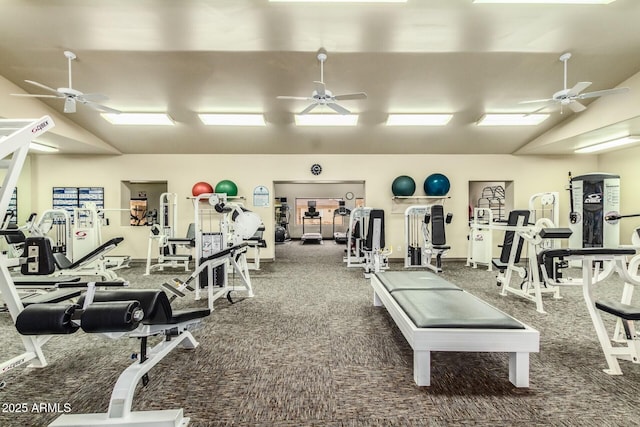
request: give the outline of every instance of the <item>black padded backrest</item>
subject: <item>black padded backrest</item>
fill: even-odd
[[[384,210],[378,209],[374,209],[370,212],[368,224],[365,247],[370,250],[377,250],[385,247],[385,240],[384,217]]]
[[[6,234],[4,234],[6,240],[8,244],[16,244],[25,243],[26,237],[22,231],[18,229],[18,225],[11,223],[7,227]]]
[[[94,302],[122,301],[138,301],[144,313],[143,324],[167,324],[173,315],[170,303],[164,291],[151,289],[126,289],[124,290],[114,290],[96,291],[94,298]],[[81,305],[84,305],[84,296],[77,303]]]
[[[25,275],[47,275],[51,274],[55,271],[56,267],[50,240],[46,237],[28,237],[25,241],[22,257],[29,257],[27,263],[21,266],[21,273]],[[37,261],[33,258],[37,256]]]
[[[430,208],[431,216],[431,240],[433,245],[445,245],[446,243],[444,210],[442,205],[435,205]]]
[[[504,237],[500,259],[501,262],[508,263],[515,234],[515,231],[506,231]],[[530,211],[526,210],[514,210],[509,213],[507,224],[509,226],[516,226],[522,217],[521,225],[527,225],[529,220]],[[519,239],[516,255],[514,262],[519,262],[524,241],[524,239]]]

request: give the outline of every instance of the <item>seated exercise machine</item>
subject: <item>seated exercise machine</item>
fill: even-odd
[[[437,273],[442,272],[442,258],[450,248],[446,243],[445,224],[451,223],[452,217],[451,212],[444,216],[444,209],[442,205],[423,205],[421,206],[409,206],[405,211],[405,241],[407,249],[405,255],[404,266],[407,268],[426,267]],[[435,265],[433,262],[435,258]]]
[[[316,242],[322,244],[323,240],[322,233],[322,217],[321,212],[316,210],[316,201],[311,200],[307,202],[308,209],[304,213],[302,217],[302,230],[301,243],[304,244],[308,242]],[[307,221],[316,221],[319,228],[319,232],[305,232],[305,226]]]
[[[93,414],[63,414],[52,423],[51,427],[104,425],[176,427],[188,425],[189,418],[184,418],[182,409],[133,412],[131,408],[137,384],[141,381],[144,387],[149,383],[148,372],[173,350],[179,346],[189,349],[197,348],[198,343],[189,331],[211,312],[207,309],[173,310],[165,293],[160,290],[138,289],[98,291],[95,286],[105,284],[85,283],[87,290],[77,303],[55,304],[32,304],[22,310],[16,318],[16,328],[24,337],[58,334],[71,334],[82,328],[85,333],[98,333],[108,338],[117,339],[123,336],[138,338],[141,345],[137,360],[122,372],[113,389],[107,413]],[[148,350],[148,337],[163,336],[163,340]],[[79,286],[72,282],[69,286]]]
[[[186,236],[182,238],[177,236],[176,232],[178,224],[177,205],[177,193],[162,193],[160,197],[159,208],[156,212],[155,219],[152,214],[150,233],[149,237],[145,275],[149,275],[153,270],[163,271],[165,267],[172,268],[184,267],[184,271],[189,271],[189,263],[193,258],[191,253],[194,246],[195,248],[195,224],[189,225]],[[158,254],[156,263],[152,265],[152,255],[154,242],[157,246]]]
[[[201,299],[202,290],[206,289],[209,309],[213,310],[215,300],[223,296],[231,300],[231,291],[245,291],[247,297],[254,297],[247,259],[248,241],[264,225],[258,215],[243,208],[240,204],[227,202],[226,194],[204,193],[194,198],[194,215],[196,251],[194,272],[184,281],[175,278],[171,284],[163,284],[164,288],[175,294],[174,298],[186,296],[186,291],[192,291],[196,300]],[[232,273],[237,280],[231,281],[229,277]],[[217,222],[217,231],[213,230],[215,226]]]
[[[365,272],[365,277],[369,277],[369,274],[373,272],[380,272],[389,269],[388,258],[391,253],[391,249],[385,247],[384,210],[367,207],[357,207],[351,210],[349,225],[347,232],[347,244],[346,255],[344,259],[348,267],[363,267]]]
[[[117,237],[109,240],[73,262],[69,260],[63,252],[57,252],[53,254],[55,263],[58,268],[53,274],[53,276],[66,276],[71,275],[99,277],[106,281],[123,281],[114,270],[107,267],[106,253],[112,250],[125,239],[121,237]]]
[[[380,209],[372,209],[369,214],[369,218],[367,222],[367,231],[363,246],[364,262],[363,266],[365,278],[369,278],[371,273],[379,273],[389,268],[388,260],[391,250],[386,248],[385,244],[384,211]]]
[[[567,239],[571,234],[571,230],[567,228],[558,228],[547,218],[541,218],[533,225],[529,223],[531,211],[527,210],[514,210],[509,213],[507,225],[495,225],[491,228],[504,230],[504,240],[499,258],[492,260],[493,266],[498,270],[497,285],[501,287],[501,295],[513,294],[536,303],[536,310],[541,313],[545,313],[543,305],[543,294],[552,294],[555,299],[561,298],[559,287],[545,282],[541,276],[541,270],[538,258],[538,253],[549,240]],[[526,242],[527,256],[525,265],[519,264]],[[521,279],[519,283],[513,283],[516,276]]]
[[[634,288],[640,285],[640,275],[638,271],[640,264],[640,257],[634,248],[583,248],[581,249],[551,249],[540,252],[541,265],[552,265],[554,259],[559,259],[563,262],[574,260],[580,261],[582,265],[582,279],[565,280],[561,282],[553,279],[550,272],[545,271],[544,278],[550,283],[557,284],[582,286],[585,302],[608,366],[604,371],[611,375],[622,375],[618,360],[625,360],[640,364],[640,342],[634,327],[634,321],[640,320],[640,307],[633,305],[631,300]],[[598,300],[594,299],[594,290],[599,283],[611,276],[615,271],[624,282],[622,297],[619,301],[610,299]],[[616,317],[616,327],[610,338],[602,317],[602,311]],[[626,259],[632,257],[628,264]]]
[[[344,200],[340,200],[338,209],[335,209],[333,213],[333,224],[332,233],[335,243],[342,244],[347,243],[347,231],[336,231],[336,218],[341,217],[341,221],[344,225],[344,218],[349,218],[351,213],[350,209],[346,208]]]

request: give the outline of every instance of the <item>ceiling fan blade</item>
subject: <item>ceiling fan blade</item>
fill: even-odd
[[[63,108],[64,113],[75,113],[76,111],[76,100],[72,97],[67,97],[66,96],[64,106],[64,110]]]
[[[346,115],[350,114],[350,111],[336,103],[331,102],[326,104],[327,106],[328,107],[332,109],[338,113],[342,115]]]
[[[536,103],[540,103],[544,102],[547,103],[555,100],[551,99],[553,98],[549,98],[547,99],[542,99],[523,101],[519,102],[519,104],[525,104]]]
[[[11,94],[9,95],[15,96],[26,97],[45,98],[62,98],[59,96],[54,95],[34,94]]]
[[[103,102],[108,100],[109,99],[106,95],[99,93],[87,93],[79,95],[76,98],[77,100],[82,102],[86,101],[93,102]]]
[[[82,104],[86,105],[91,108],[98,111],[115,114],[119,114],[122,112],[121,111],[90,101],[82,101],[81,100]]]
[[[339,100],[349,100],[366,99],[367,97],[366,93],[362,92],[358,92],[360,93],[355,93],[338,95],[334,96],[334,99]]]
[[[326,88],[324,83],[320,81],[314,81],[314,87],[316,92],[318,96],[322,97],[326,95]]]
[[[318,104],[316,103],[312,103],[302,111],[298,114],[300,115],[304,115],[308,113],[315,108]]]
[[[586,110],[586,107],[582,104],[577,101],[573,101],[568,104],[568,105],[571,110],[576,113]]]
[[[569,90],[566,95],[568,97],[572,97],[578,95],[584,90],[592,84],[592,82],[578,82],[574,87]]]
[[[578,96],[577,98],[580,99],[584,99],[602,96],[604,96],[628,92],[630,89],[627,87],[623,87],[621,88],[617,88],[597,91],[585,93]]]
[[[65,96],[61,93],[57,91],[57,90],[43,84],[34,81],[28,80],[26,80],[24,81],[28,83],[34,85],[46,90],[54,93],[61,97]]]
[[[310,97],[306,97],[288,96],[278,96],[275,98],[283,100],[312,100],[314,99]]]

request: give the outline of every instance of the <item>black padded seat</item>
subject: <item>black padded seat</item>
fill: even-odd
[[[637,307],[622,303],[618,301],[610,300],[603,300],[601,301],[596,301],[595,306],[599,309],[603,311],[626,320],[636,321],[640,320],[640,307]]]
[[[459,328],[482,329],[526,329],[521,323],[490,305],[468,293],[461,290],[457,292],[449,290],[433,290],[403,290],[395,291],[391,295],[418,328]]]
[[[175,324],[186,321],[205,317],[210,314],[210,309],[198,309],[180,310],[173,312],[169,301],[164,291],[149,289],[128,289],[124,290],[114,290],[96,291],[93,302],[125,301],[138,301],[144,313],[141,323],[150,325],[157,324]],[[82,306],[85,298],[81,298],[77,303]]]
[[[434,249],[441,250],[446,250],[450,249],[450,246],[448,245],[432,245],[433,250]]]
[[[403,271],[389,271],[381,273],[375,273],[376,277],[383,285],[390,294],[400,290],[462,290],[459,287],[445,280],[439,276],[431,272]]]

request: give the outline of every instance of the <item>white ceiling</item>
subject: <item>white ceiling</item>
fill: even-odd
[[[617,87],[640,72],[640,0],[618,0],[609,5],[476,5],[470,0],[410,0],[405,4],[310,4],[270,3],[266,0],[117,0],[105,1],[67,0],[2,0],[0,18],[0,75],[6,79],[0,98],[0,116],[16,118],[32,108],[35,117],[43,108],[84,129],[82,134],[71,136],[61,131],[53,140],[66,153],[382,153],[447,153],[480,154],[506,153],[569,154],[591,130],[606,138],[611,125],[637,127],[640,106],[629,102],[640,90],[592,101],[585,113],[553,112],[549,119],[536,127],[486,128],[474,124],[486,112],[528,112],[534,108],[518,104],[523,100],[547,98],[563,87],[561,54],[570,50],[568,85],[592,80],[591,91]],[[105,104],[123,111],[167,111],[178,123],[173,127],[114,126],[103,120],[96,111],[78,106],[78,113],[62,115],[62,100],[42,101],[8,96],[10,91],[40,92],[23,79],[34,80],[56,88],[67,85],[67,63],[62,51],[71,49],[79,58],[73,65],[73,87],[84,92],[102,92],[111,98]],[[368,99],[341,103],[361,116],[356,128],[295,128],[292,115],[307,106],[305,102],[276,100],[277,95],[309,96],[321,73],[315,52],[322,46],[329,52],[323,79],[334,93],[366,91]],[[203,126],[195,115],[200,112],[264,112],[268,125],[263,128],[216,128]],[[383,125],[389,112],[454,113],[452,121],[443,128],[388,128]],[[571,132],[543,143],[535,143],[556,126],[565,127],[572,121]],[[620,104],[632,105],[623,112],[605,113]],[[593,119],[607,116],[606,123]]]

